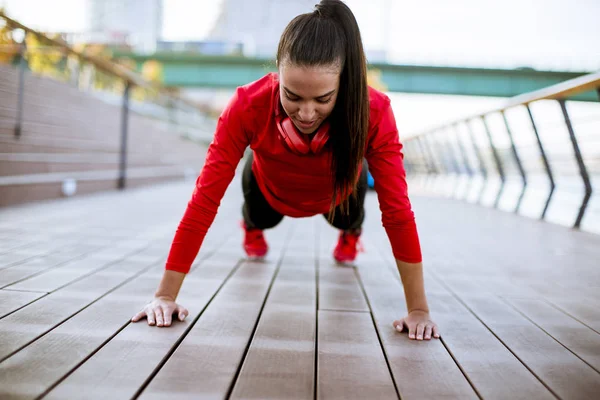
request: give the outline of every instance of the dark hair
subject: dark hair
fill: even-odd
[[[341,69],[340,84],[337,100],[331,115],[331,126],[328,144],[332,151],[331,168],[334,179],[333,195],[328,218],[333,221],[337,197],[341,195],[340,210],[347,215],[349,211],[349,198],[350,190],[355,196],[359,168],[363,159],[369,124],[369,99],[367,81],[366,61],[359,28],[355,18],[349,7],[340,0],[322,0],[312,13],[302,14],[293,19],[284,30],[279,43],[276,59],[279,65],[286,62],[300,66],[325,66],[338,64]]]

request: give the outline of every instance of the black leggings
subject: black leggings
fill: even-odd
[[[283,215],[274,210],[267,201],[259,188],[252,170],[253,154],[252,152],[245,164],[242,177],[242,185],[244,197],[244,204],[242,208],[242,212],[245,224],[249,228],[257,228],[262,230],[275,227],[283,218]],[[353,230],[360,229],[365,217],[364,202],[367,190],[367,164],[364,160],[363,166],[357,187],[357,195],[355,199],[352,195],[349,203],[349,215],[342,215],[339,206],[336,208],[334,219],[332,225],[336,228],[343,230]],[[327,219],[328,214],[322,214]]]

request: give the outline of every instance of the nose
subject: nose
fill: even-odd
[[[309,104],[306,104],[299,107],[298,114],[299,118],[304,122],[310,122],[314,120],[316,116],[316,111],[313,106]]]

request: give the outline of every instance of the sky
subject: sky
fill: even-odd
[[[540,69],[569,70],[600,70],[600,24],[597,19],[600,14],[600,0],[505,0],[501,1],[469,0],[346,0],[347,4],[352,8],[360,25],[365,47],[380,49],[386,47],[392,61],[398,63],[438,65],[506,67],[530,66]],[[87,23],[86,0],[0,0],[0,5],[6,5],[9,14],[25,23],[44,30],[85,31]],[[168,40],[203,39],[215,21],[222,0],[164,0],[164,15],[163,38]]]
[[[386,48],[391,63],[408,64],[512,68],[527,66],[545,70],[590,71],[600,70],[600,25],[600,0],[505,0],[499,1],[469,0],[346,0],[358,21],[366,48],[379,49]],[[492,108],[502,103],[504,99],[398,94],[392,94],[392,99],[399,121],[406,131],[414,132],[423,126],[424,117],[432,125]],[[0,6],[5,5],[9,15],[37,29],[78,32],[87,30],[87,0],[0,0]],[[163,40],[203,40],[216,20],[222,0],[164,0]]]

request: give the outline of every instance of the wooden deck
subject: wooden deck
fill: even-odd
[[[376,197],[370,192],[363,240],[366,251],[359,256],[356,268],[335,266],[330,256],[337,234],[321,217],[285,221],[266,235],[272,250],[264,263],[244,261],[241,246],[239,181],[232,184],[191,273],[187,276],[179,301],[191,311],[186,321],[165,329],[128,321],[151,298],[161,275],[172,237],[194,184],[186,182],[0,209],[0,398],[119,399],[251,398],[256,399],[436,399],[443,398],[472,399],[600,399],[600,237],[457,201],[412,196],[424,252],[427,290],[433,317],[442,328],[442,340],[416,342],[394,331],[391,322],[406,313],[402,289],[380,219]]]

